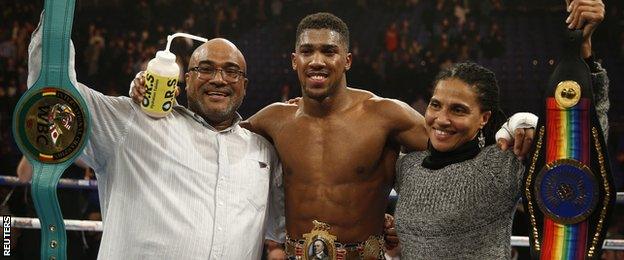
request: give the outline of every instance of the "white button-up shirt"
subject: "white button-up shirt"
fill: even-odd
[[[73,66],[74,54],[72,45],[70,59],[70,77],[87,103],[91,116],[91,135],[82,159],[97,173],[103,220],[103,234],[98,259],[260,259],[265,230],[271,240],[283,241],[283,216],[279,214],[268,216],[269,209],[281,210],[283,196],[281,189],[281,167],[274,149],[266,139],[239,126],[240,116],[230,128],[218,131],[185,107],[176,106],[170,115],[161,119],[153,119],[145,114],[128,97],[110,97],[77,83]],[[33,84],[40,70],[41,58],[40,30],[36,29],[29,48],[29,87]],[[275,198],[276,203],[269,205],[269,198]]]

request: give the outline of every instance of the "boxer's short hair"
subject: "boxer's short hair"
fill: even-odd
[[[301,20],[297,28],[296,35],[296,46],[298,46],[301,34],[308,29],[328,29],[339,33],[341,37],[341,42],[344,44],[347,51],[349,50],[349,31],[346,23],[336,16],[330,13],[322,12],[313,14],[307,16]]]

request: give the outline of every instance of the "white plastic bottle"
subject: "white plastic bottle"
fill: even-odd
[[[208,39],[184,33],[176,33],[167,37],[167,41],[166,50],[156,52],[156,57],[149,61],[145,75],[145,79],[146,91],[141,106],[142,110],[151,117],[160,118],[167,116],[171,111],[175,103],[175,91],[181,70],[176,62],[176,56],[169,51],[173,38],[180,36],[204,42]]]
[[[175,90],[179,77],[180,69],[176,62],[176,56],[172,53],[166,50],[164,51],[158,51],[155,58],[149,61],[146,71],[145,78],[146,91],[141,106],[142,110],[149,116],[160,118],[168,115],[173,107],[175,100]]]

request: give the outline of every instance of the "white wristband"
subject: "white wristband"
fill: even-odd
[[[512,117],[509,118],[509,122],[510,130],[515,131],[516,129],[523,128],[535,128],[537,124],[538,118],[537,116],[531,113],[525,112],[515,113]]]
[[[515,113],[512,117],[508,118],[510,119],[505,123],[504,123],[500,130],[498,130],[495,136],[496,140],[503,139],[510,141],[514,140],[513,134],[516,129],[525,128],[535,128],[537,124],[538,118],[537,116],[531,113],[525,112]]]

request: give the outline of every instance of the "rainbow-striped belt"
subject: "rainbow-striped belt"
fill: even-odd
[[[548,164],[560,159],[574,159],[586,165],[590,164],[590,113],[590,100],[583,98],[573,107],[566,109],[560,108],[555,99],[556,98],[547,98],[546,129],[546,135],[549,136],[546,145],[546,159],[545,163]],[[543,225],[544,229],[540,259],[583,259],[585,254],[588,236],[588,224],[586,220],[573,224],[567,224],[557,223],[545,215]]]

